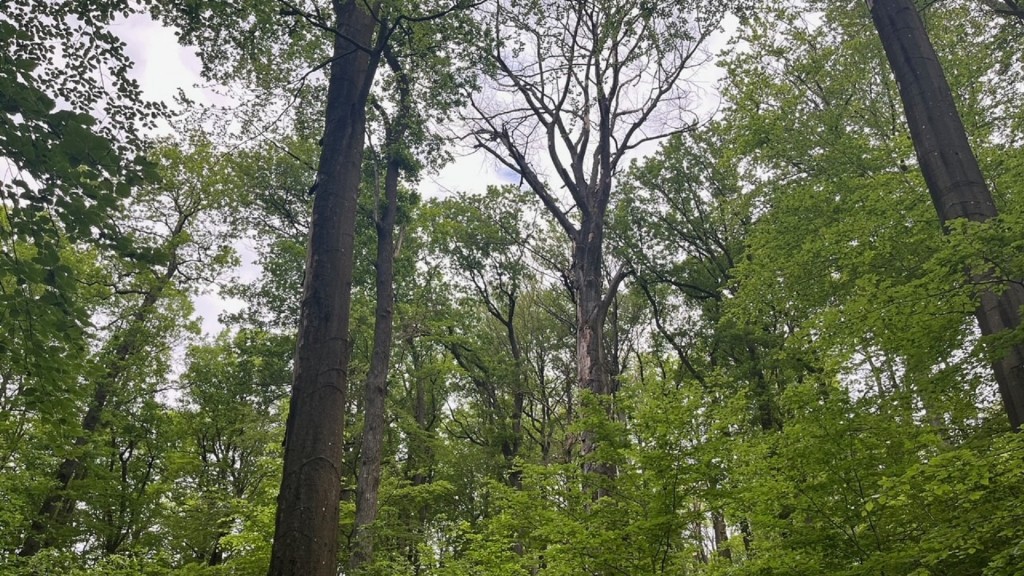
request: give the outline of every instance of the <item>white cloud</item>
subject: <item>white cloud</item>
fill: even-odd
[[[119,20],[110,27],[126,44],[126,53],[135,64],[130,76],[138,81],[147,99],[171,103],[181,88],[190,96],[201,101],[205,100],[204,93],[194,86],[200,82],[201,63],[194,49],[181,46],[173,29],[152,20],[148,15],[138,14]]]

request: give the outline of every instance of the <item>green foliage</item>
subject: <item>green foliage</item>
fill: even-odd
[[[177,496],[167,502],[166,526],[170,547],[181,558],[215,567],[228,573],[256,573],[256,567],[267,561],[273,520],[273,499],[281,469],[277,459],[283,432],[282,404],[290,377],[289,364],[292,351],[291,339],[246,328],[233,335],[223,334],[214,342],[192,347],[188,355],[188,370],[181,377],[183,392],[179,424],[180,451],[175,457],[174,477],[180,490]]]
[[[1004,248],[1017,242],[1002,233],[1009,224],[957,225],[952,234],[943,236],[916,169],[895,93],[862,12],[826,5],[819,14],[781,7],[740,35],[748,44],[726,59],[729,75],[725,90],[732,103],[721,126],[742,166],[741,180],[751,189],[755,217],[744,258],[738,262],[724,321],[742,324],[774,321],[784,339],[765,368],[784,384],[776,397],[780,433],[735,435],[730,452],[738,459],[730,475],[729,513],[749,526],[744,562],[728,574],[1003,573],[1002,557],[1014,554],[998,536],[978,540],[924,509],[927,502],[951,514],[965,514],[975,473],[994,444],[983,422],[994,410],[983,350],[978,347],[970,317],[978,287],[968,283],[963,271],[971,264],[1004,280],[1016,275],[1018,257]],[[980,119],[1001,115],[981,93],[1000,87],[981,78],[991,64],[975,57],[988,37],[963,5],[952,3],[928,20],[955,85],[969,130],[981,150],[989,150],[989,125]],[[1007,504],[1020,495],[977,490],[978,501]],[[937,478],[949,472],[945,462],[975,461],[940,487]],[[929,540],[934,529],[936,549],[910,544]],[[1018,203],[1007,195],[1010,221]],[[992,534],[1013,533],[1002,525]]]
[[[910,468],[901,476],[886,480],[876,499],[878,507],[884,507],[891,523],[907,530],[907,537],[886,560],[890,567],[903,560],[908,573],[979,573],[987,576],[1014,574],[1024,561],[1019,544],[1022,537],[1018,515],[1013,510],[1022,497],[1020,483],[1022,446],[1020,436],[1001,433],[993,436],[983,434],[957,449],[946,451]]]
[[[374,561],[361,574],[384,575],[942,575],[1016,576],[1021,569],[1024,439],[1004,431],[986,360],[1023,333],[978,339],[970,317],[979,290],[1024,277],[1022,115],[1018,24],[975,2],[929,3],[924,13],[1002,216],[985,224],[953,222],[945,235],[928,203],[883,56],[860,4],[784,3],[744,15],[720,63],[724,104],[715,120],[677,136],[620,175],[606,228],[609,251],[634,271],[611,304],[605,344],[620,386],[614,396],[596,397],[577,389],[575,325],[564,234],[540,222],[520,188],[508,186],[422,202],[412,189],[400,188],[394,346]],[[325,60],[330,38],[315,4],[262,2],[153,3],[155,16],[180,25],[183,39],[198,44],[210,79],[229,81],[256,97],[232,113],[241,133],[262,138],[229,147],[215,110],[195,111],[178,138],[157,142],[142,163],[135,134],[159,109],[140,103],[122,47],[104,27],[128,5],[19,1],[0,17],[0,154],[11,170],[0,186],[0,441],[0,557],[4,574],[213,576],[265,574],[273,533],[280,454],[308,229],[312,174],[324,97],[320,71],[293,83]],[[398,155],[406,184],[447,159],[431,123],[447,123],[475,74],[491,74],[478,53],[458,53],[481,32],[469,14],[422,22],[415,19],[449,4],[382,2],[381,19],[394,25],[390,58],[375,84],[360,210],[352,330],[354,387],[366,368],[372,331],[374,226],[383,161]],[[224,318],[228,331],[197,340],[192,297],[217,280],[247,307]],[[343,466],[342,564],[348,555],[362,407],[351,391]],[[591,2],[619,10],[595,43],[682,9],[677,6]],[[239,238],[253,246],[260,276],[223,280]],[[584,475],[579,455],[583,430],[598,436],[592,460],[615,465],[614,477]],[[402,141],[389,140],[405,76],[416,106]],[[569,8],[552,2],[516,2],[517,16],[528,24]],[[16,556],[37,520],[48,529],[49,546],[29,559]],[[71,505],[69,516],[39,517],[41,503],[55,494]],[[54,472],[70,460],[87,470],[62,489]],[[97,82],[99,68],[109,72],[110,92]],[[86,427],[84,416],[97,406],[98,424]],[[683,41],[693,30],[667,30]]]
[[[490,187],[483,196],[460,195],[433,203],[423,217],[434,221],[429,234],[436,253],[448,253],[447,265],[454,271],[469,277],[471,283],[492,280],[498,286],[527,281],[524,254],[529,236],[523,216],[530,197],[512,187],[500,188]]]
[[[128,243],[116,228],[115,219],[131,190],[144,177],[152,177],[149,163],[137,155],[141,149],[138,140],[118,137],[149,126],[160,109],[140,102],[138,88],[127,76],[128,64],[118,40],[102,26],[124,8],[106,5],[83,11],[72,2],[28,2],[13,3],[0,20],[0,156],[6,175],[0,185],[0,320],[8,328],[0,337],[0,362],[10,374],[31,374],[40,390],[58,390],[83,360],[90,319],[80,291],[80,268],[71,249],[84,241],[123,251]],[[98,106],[108,115],[108,121],[100,124],[92,113]],[[111,89],[105,89],[98,76],[109,73]]]

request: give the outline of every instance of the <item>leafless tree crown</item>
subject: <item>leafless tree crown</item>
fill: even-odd
[[[645,143],[691,129],[697,121],[689,77],[706,60],[705,41],[718,27],[724,12],[717,3],[619,0],[498,0],[481,10],[489,65],[480,93],[473,95],[467,117],[474,143],[521,176],[569,235],[575,232],[572,214],[598,216],[606,207],[613,177],[625,155]],[[554,173],[550,182],[565,189],[569,196],[554,193],[542,167],[548,165]]]

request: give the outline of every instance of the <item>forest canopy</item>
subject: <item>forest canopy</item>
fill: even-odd
[[[1024,61],[1024,7],[1012,0],[870,0],[863,2],[716,0],[247,0],[241,1],[13,0],[0,13],[0,573],[22,575],[278,576],[907,575],[1019,576],[1024,567],[1024,411]],[[207,100],[150,101],[120,29],[132,21],[164,26],[198,59]],[[224,305],[213,333],[202,329],[211,292]],[[439,183],[470,161],[494,167]]]

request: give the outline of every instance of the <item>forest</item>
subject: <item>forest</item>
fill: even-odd
[[[819,576],[1019,576],[1024,572],[1024,151],[1024,4],[1003,0],[1,0],[0,31],[0,574],[7,576]],[[117,31],[140,17],[165,27],[202,62],[200,85],[217,98],[153,101],[132,71],[141,64]],[[437,186],[436,174],[471,157],[491,167],[494,181]],[[227,302],[212,332],[198,302],[212,294]]]

